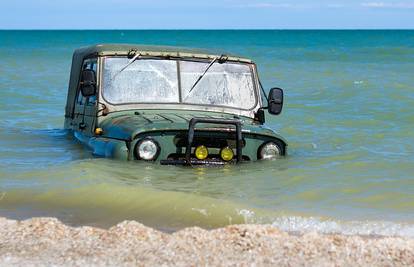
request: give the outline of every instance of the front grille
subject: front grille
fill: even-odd
[[[193,140],[192,147],[196,147],[202,145],[203,145],[209,148],[217,148],[221,149],[221,148],[229,146],[231,148],[236,148],[236,141],[234,133],[219,133],[215,132],[214,134],[210,132],[196,132]],[[175,135],[174,142],[177,148],[186,148],[188,140],[188,135],[185,133]],[[242,142],[242,147],[246,146],[244,138]]]
[[[167,158],[161,161],[161,164],[168,165],[184,165],[188,164],[193,165],[221,165],[231,163],[235,163],[238,161],[237,150],[238,152],[237,144],[238,132],[232,129],[213,129],[195,130],[191,140],[191,148],[187,147],[189,140],[189,131],[176,133],[173,140],[176,149],[175,153],[169,154]],[[209,151],[208,157],[206,159],[202,160],[197,159],[194,154],[195,148],[202,145],[205,146]],[[220,150],[226,147],[232,148],[235,155],[233,159],[229,161],[223,161],[220,155]],[[240,161],[250,161],[249,157],[241,155]],[[246,143],[244,139],[241,139],[240,152]],[[186,157],[186,152],[189,148],[189,154],[187,159]]]

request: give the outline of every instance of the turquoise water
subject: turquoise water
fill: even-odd
[[[0,215],[12,218],[26,218],[34,216],[55,216],[71,225],[93,225],[107,227],[126,219],[134,219],[151,226],[169,231],[195,225],[207,228],[219,227],[231,223],[269,223],[287,230],[414,236],[414,31],[0,31]],[[289,140],[289,157],[275,161],[252,163],[221,168],[184,168],[95,158],[63,129],[63,118],[72,51],[80,46],[105,42],[189,46],[229,52],[253,58],[256,62],[265,88],[275,86],[284,87],[286,96],[285,109],[281,116],[267,116],[267,123]]]

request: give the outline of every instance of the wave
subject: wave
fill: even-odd
[[[68,224],[77,226],[89,225],[107,228],[125,220],[137,220],[147,225],[164,231],[171,232],[187,227],[196,226],[209,229],[235,224],[268,224],[288,232],[297,233],[317,232],[327,234],[335,233],[349,235],[386,236],[414,237],[414,224],[385,221],[345,221],[328,218],[310,217],[267,209],[253,208],[236,202],[181,192],[156,190],[149,188],[132,186],[128,187],[109,184],[90,184],[77,187],[67,188],[54,188],[40,193],[30,189],[9,190],[0,193],[0,215],[15,219],[23,219],[42,216],[56,217]]]
[[[399,223],[387,221],[335,221],[335,220],[310,217],[309,218],[303,217],[295,217],[297,216],[290,217],[286,216],[277,218],[273,221],[272,225],[284,231],[301,233],[314,232],[329,234],[359,235],[374,236],[382,236],[414,237],[414,224],[404,223]]]

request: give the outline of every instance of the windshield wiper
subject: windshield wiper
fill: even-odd
[[[114,78],[126,69],[133,63],[141,56],[141,53],[137,53],[133,58],[129,60],[129,62],[116,73],[113,77]]]
[[[205,75],[211,67],[216,61],[219,61],[220,64],[225,63],[227,61],[228,57],[224,55],[219,56],[221,57],[214,57],[212,61],[209,64],[204,71],[198,78],[192,86],[188,93],[189,95],[191,92]]]

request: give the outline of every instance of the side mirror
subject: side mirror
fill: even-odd
[[[268,111],[269,113],[274,115],[278,115],[281,113],[283,106],[283,90],[280,88],[272,88],[269,93],[268,102]]]
[[[91,70],[83,70],[82,73],[81,78],[80,87],[82,94],[84,97],[88,97],[92,96],[96,94],[96,76],[95,71]]]

